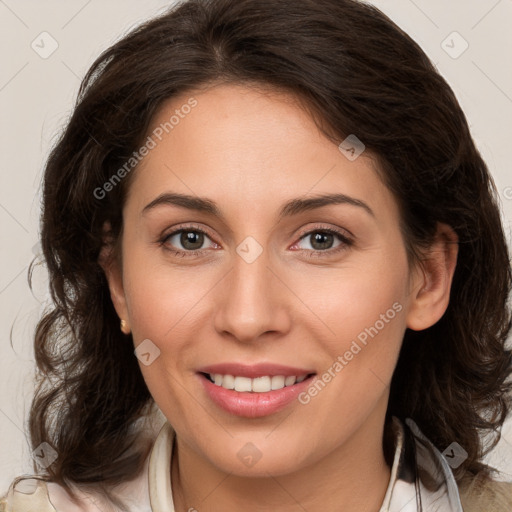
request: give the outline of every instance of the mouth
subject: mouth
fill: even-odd
[[[255,418],[267,416],[279,412],[294,401],[298,404],[297,396],[310,385],[317,372],[294,368],[263,365],[255,366],[228,365],[218,365],[196,372],[199,378],[208,398],[216,406],[224,411],[237,416],[248,418]],[[231,372],[226,371],[228,366]]]

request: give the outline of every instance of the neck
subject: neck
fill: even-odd
[[[390,480],[390,469],[385,460],[383,448],[383,436],[384,416],[371,417],[345,442],[323,457],[311,464],[284,475],[263,477],[237,476],[220,470],[177,439],[172,459],[171,476],[174,504],[176,512],[185,512],[196,510],[212,512],[265,511],[295,512],[299,510],[317,511],[326,510],[342,510],[346,512],[378,512],[382,503]]]

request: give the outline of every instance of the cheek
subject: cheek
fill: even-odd
[[[191,340],[199,339],[197,317],[201,310],[202,304],[201,300],[211,287],[204,272],[192,272],[178,269],[162,262],[155,262],[155,256],[135,249],[124,261],[124,271],[125,293],[131,322],[132,332],[135,347],[149,339],[156,347],[158,355],[149,365],[139,363],[142,375],[151,394],[161,410],[171,414],[173,418],[185,417],[187,401],[183,399],[183,380],[194,360],[194,345]],[[200,411],[195,411],[199,418]]]
[[[189,269],[180,269],[164,262],[155,262],[156,258],[152,255],[146,255],[134,251],[132,255],[125,260],[125,292],[135,340],[147,338],[163,341],[170,337],[178,340],[183,337],[175,335],[183,332],[196,308],[201,308],[200,300],[214,284],[208,281],[208,274],[199,270],[195,273]]]
[[[408,268],[406,254],[398,251],[387,256],[384,250],[376,250],[358,258],[353,258],[336,269],[317,268],[294,278],[294,289],[306,305],[312,314],[304,314],[302,318],[312,327],[317,323],[320,334],[319,339],[331,357],[347,351],[352,341],[359,339],[362,343],[375,337],[399,341],[405,329],[405,312],[407,305]]]
[[[303,403],[312,405],[316,415],[323,417],[325,410],[333,417],[344,418],[345,412],[358,410],[360,415],[365,415],[381,400],[391,380],[396,364],[406,326],[406,315],[408,296],[408,265],[405,250],[394,250],[392,243],[388,248],[384,247],[370,251],[334,273],[316,271],[315,275],[301,278],[303,292],[309,289],[309,294],[304,301],[316,316],[309,315],[311,327],[314,323],[322,327],[316,341],[317,350],[323,354],[322,361],[323,372],[318,376],[319,381],[315,387],[311,387],[303,397]],[[323,421],[330,422],[327,416]]]
[[[344,434],[338,427],[343,422],[347,431],[351,431],[384,400],[395,368],[405,329],[407,265],[397,261],[396,265],[385,273],[381,271],[386,266],[354,266],[338,279],[323,282],[320,287],[330,298],[329,302],[319,298],[315,300],[316,294],[310,295],[311,302],[307,302],[323,322],[322,335],[317,336],[315,350],[322,353],[322,369],[317,378],[301,397],[300,401],[317,421],[325,426],[325,436],[340,440]]]

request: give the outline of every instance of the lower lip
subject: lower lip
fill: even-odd
[[[211,382],[207,377],[202,374],[198,374],[207,393],[213,402],[224,410],[235,415],[248,418],[256,418],[266,416],[277,412],[281,410],[294,400],[302,391],[310,385],[314,376],[310,376],[303,381],[290,386],[286,386],[282,389],[259,393],[253,392],[238,392],[234,390],[228,390]]]

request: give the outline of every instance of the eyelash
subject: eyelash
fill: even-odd
[[[318,257],[324,255],[331,256],[345,250],[349,247],[353,245],[353,241],[342,232],[330,227],[320,226],[314,228],[303,232],[299,236],[298,242],[306,237],[315,233],[326,233],[334,235],[338,237],[342,243],[334,249],[320,250],[299,249],[308,253],[308,257]],[[177,250],[166,247],[166,242],[173,236],[182,232],[188,232],[201,233],[211,238],[208,232],[195,225],[188,225],[184,226],[180,225],[177,229],[163,236],[158,240],[158,244],[168,251],[172,252],[177,257],[191,257],[201,255],[205,249],[190,251]]]

